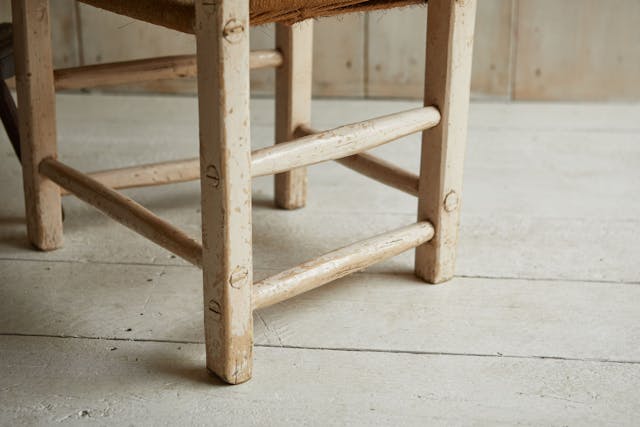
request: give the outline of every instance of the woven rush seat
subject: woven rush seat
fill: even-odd
[[[252,25],[260,25],[275,22],[286,23],[290,24],[310,18],[324,17],[353,12],[385,9],[417,4],[426,3],[426,0],[250,0],[250,17]],[[195,17],[194,6],[194,0],[79,0],[84,3],[119,14],[186,33],[193,33]]]

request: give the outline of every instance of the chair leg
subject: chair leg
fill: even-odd
[[[42,160],[49,157],[57,158],[55,99],[51,45],[49,7],[49,0],[12,0],[12,6],[16,69],[16,84],[20,110],[19,121],[27,227],[29,239],[33,245],[42,250],[52,250],[61,246],[63,241],[60,188],[46,177],[39,174],[38,167]]]
[[[196,0],[196,34],[197,46],[202,212],[204,315],[207,368],[226,382],[235,384],[250,380],[252,369],[253,324],[252,316],[251,157],[249,111],[249,2],[233,0]]]
[[[292,140],[296,129],[302,125],[309,125],[311,112],[313,36],[313,21],[309,20],[291,26],[280,24],[276,25],[276,47],[283,53],[284,62],[276,71],[276,144]],[[305,167],[275,175],[275,189],[276,205],[281,208],[288,209],[295,209],[303,207],[306,203],[307,185],[307,172]]]
[[[454,274],[463,174],[463,164],[467,134],[467,123],[469,103],[473,37],[475,20],[476,0],[430,0],[428,4],[427,49],[425,79],[425,105],[434,105],[440,110],[442,118],[439,125],[423,133],[419,189],[418,220],[432,222],[436,236],[429,242],[416,248],[415,275],[430,283],[440,283],[451,279]]]

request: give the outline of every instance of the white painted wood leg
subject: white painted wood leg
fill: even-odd
[[[276,71],[276,144],[292,140],[296,129],[301,126],[309,126],[311,114],[312,78],[313,31],[313,21],[309,20],[291,26],[280,24],[276,25],[276,45],[283,56],[283,63]],[[306,203],[307,185],[307,170],[303,167],[275,175],[275,183],[276,205],[281,208],[288,209],[295,209],[303,207]]]
[[[249,2],[234,0],[196,0],[196,29],[197,49],[202,205],[204,304],[205,337],[208,369],[228,383],[237,384],[250,379],[252,370],[252,250],[251,207],[251,163],[249,97]]]
[[[16,61],[16,81],[19,109],[18,115],[20,132],[27,229],[29,239],[33,245],[42,250],[52,250],[61,246],[63,241],[60,188],[38,172],[39,163],[47,157],[57,158],[55,99],[51,45],[49,0],[12,0],[13,25]]]
[[[440,283],[450,279],[454,276],[462,186],[464,155],[467,136],[467,125],[470,91],[470,84],[476,0],[430,0],[428,6],[427,43],[424,105],[433,105],[440,110],[442,118],[439,125],[425,131],[423,135],[419,190],[418,220],[432,222],[436,236],[430,241],[416,249],[415,274],[429,283]]]

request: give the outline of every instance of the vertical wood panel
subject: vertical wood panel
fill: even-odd
[[[55,0],[51,2],[51,27],[53,52],[53,59],[54,67],[67,67],[79,65],[79,50],[77,32],[77,21],[75,5],[73,1],[63,1]],[[0,9],[0,22],[11,22],[12,18],[11,3],[9,0],[2,0],[2,6]]]
[[[317,20],[314,24],[313,75],[313,96],[364,96],[364,75],[365,15],[361,13]],[[255,94],[272,95],[274,91],[274,81],[275,75],[273,70],[254,70],[252,74],[252,89]],[[275,33],[273,24],[252,28],[252,38],[251,43],[252,49],[260,49],[273,48],[275,44]]]
[[[370,14],[368,29],[368,95],[376,97],[421,98],[424,82],[424,53],[426,17],[427,11],[416,6],[390,11],[375,12]],[[485,0],[478,3],[478,7],[473,68],[472,90],[475,96],[491,96],[505,98],[509,96],[510,86],[510,68],[513,0]]]
[[[80,3],[79,8],[80,29],[82,45],[81,47],[85,65],[158,56],[186,54],[195,54],[195,39],[193,35],[184,34],[115,14]],[[165,93],[195,93],[196,84],[195,79],[176,79],[159,81],[108,88],[108,90],[123,91],[149,91]]]
[[[364,80],[365,66],[364,60],[365,40],[365,24],[366,16],[363,12],[331,18],[317,20],[315,25],[314,42],[314,96],[350,96],[359,97],[365,94]]]
[[[481,96],[505,98],[509,98],[511,94],[512,51],[514,28],[514,12],[517,0],[483,0],[478,3],[477,10],[476,33],[475,37],[471,89],[474,96]]]
[[[640,98],[640,0],[609,0],[605,2],[596,0],[520,0],[518,19],[519,34],[517,48],[514,98],[518,100],[636,100]]]
[[[425,33],[427,13],[425,7],[411,7],[388,11],[373,12],[369,14],[367,53],[368,60],[367,85],[367,95],[374,97],[422,98],[423,94],[425,60],[424,56],[426,37]]]
[[[475,96],[525,100],[640,100],[640,86],[636,83],[640,68],[640,0],[612,0],[608,2],[593,0],[484,0],[479,2],[473,68],[472,91]],[[425,12],[416,7],[374,13],[346,15],[317,21],[314,45],[314,96],[369,96],[418,98],[422,92]],[[195,53],[193,37],[139,22],[84,5],[79,6],[80,16],[76,16],[76,2],[52,0],[52,22],[54,65],[60,67],[79,65],[83,54],[88,64],[160,55]],[[195,93],[195,80],[184,79],[118,87],[109,90]],[[253,94],[273,94],[274,70],[257,70],[252,73]],[[272,48],[275,42],[273,25],[252,28],[251,48]],[[0,21],[10,21],[10,2],[4,2],[0,12]],[[512,37],[517,27],[518,40]]]

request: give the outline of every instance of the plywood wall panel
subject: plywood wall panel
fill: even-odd
[[[514,100],[640,100],[640,1],[636,0],[520,0],[518,15],[518,39],[516,49]]]
[[[480,0],[477,11],[476,34],[474,42],[474,50],[472,80],[472,95],[478,97],[490,97],[507,99],[511,95],[513,44],[515,37],[514,21],[517,0]]]
[[[640,0],[479,0],[471,92],[475,97],[526,100],[640,100]],[[426,14],[425,7],[412,7],[368,14],[354,14],[316,21],[314,47],[314,96],[324,96],[418,98],[422,97]],[[62,67],[165,55],[195,53],[195,41],[193,37],[110,13],[68,0],[52,0],[52,34],[55,67]],[[108,88],[112,91],[142,91],[176,93],[196,93],[195,80],[182,79]],[[273,95],[274,70],[257,70],[252,73],[253,94]],[[274,27],[268,26],[252,28],[251,41],[253,50],[274,47]],[[0,0],[0,21],[11,21],[10,1]]]
[[[424,64],[427,10],[423,7],[409,7],[401,9],[370,13],[368,25],[368,95],[376,97],[421,98],[424,82]],[[510,64],[513,28],[512,28],[514,0],[481,0],[478,5],[478,9],[473,66],[472,91],[475,96],[486,96],[508,98],[510,91]]]
[[[115,14],[83,4],[79,4],[79,10],[81,49],[84,65],[170,55],[195,54],[195,39],[192,35],[184,34]],[[195,93],[196,87],[195,79],[176,79],[150,82],[139,84],[106,88],[111,91],[147,91],[163,93]]]
[[[364,96],[364,74],[365,14],[353,14],[352,15],[333,18],[322,19],[314,22],[314,96]],[[251,75],[252,87],[252,93],[260,95],[274,95],[275,75],[274,70],[270,69],[253,70]],[[272,24],[251,28],[251,49],[273,49],[275,45],[275,26]]]
[[[357,13],[333,18],[322,19],[315,21],[314,42],[314,96],[336,96],[359,97],[365,95],[365,53],[366,33],[365,29],[366,15],[362,13]]]
[[[51,3],[51,24],[54,66],[57,68],[74,66],[79,65],[79,51],[77,30],[78,26],[75,2],[71,1],[62,1],[58,0]],[[0,22],[11,22],[11,2],[8,0],[0,0]]]

